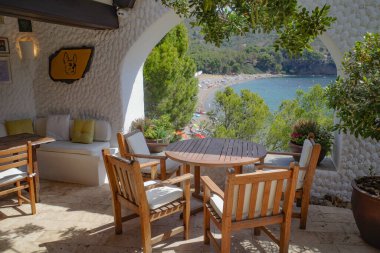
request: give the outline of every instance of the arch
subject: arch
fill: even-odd
[[[126,54],[122,62],[120,72],[120,90],[122,109],[124,119],[123,130],[125,131],[129,129],[131,123],[134,119],[144,117],[144,103],[143,80],[143,69],[144,63],[149,54],[157,43],[175,26],[181,22],[181,18],[171,10],[165,13],[143,32]]]

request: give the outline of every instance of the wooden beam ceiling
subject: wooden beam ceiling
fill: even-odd
[[[87,0],[0,0],[0,15],[9,16],[46,22],[79,27],[93,29],[115,29],[119,27],[118,19],[115,7],[95,1]]]

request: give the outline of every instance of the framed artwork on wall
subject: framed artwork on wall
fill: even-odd
[[[9,46],[8,39],[4,37],[0,37],[0,54],[9,54]]]
[[[5,84],[10,84],[12,81],[11,72],[10,61],[9,57],[4,57],[0,56],[0,85]]]

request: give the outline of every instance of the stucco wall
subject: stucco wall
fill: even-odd
[[[336,147],[334,151],[335,161],[337,168],[337,172],[327,171],[317,171],[313,189],[313,195],[322,196],[328,193],[339,196],[348,202],[351,195],[351,188],[350,184],[351,180],[358,176],[368,175],[368,170],[370,166],[380,175],[380,143],[376,141],[369,139],[364,140],[350,135],[337,135],[335,141]],[[321,38],[331,53],[338,68],[338,74],[343,74],[340,70],[342,55],[354,46],[355,41],[362,40],[363,36],[366,32],[380,32],[380,17],[379,13],[380,7],[380,1],[376,0],[357,0],[353,1],[339,0],[327,0],[315,1],[301,0],[301,2],[307,6],[319,5],[325,3],[331,5],[331,15],[337,17],[336,23]]]
[[[18,26],[17,19],[5,18],[4,24],[0,24],[0,37],[4,37],[8,38],[10,51],[10,54],[5,56],[9,56],[11,65],[12,79],[12,84],[0,84],[0,121],[24,118],[29,118],[34,117],[35,113],[33,85],[33,81],[34,63],[29,61],[22,61],[16,48],[16,39],[25,34],[18,32]]]

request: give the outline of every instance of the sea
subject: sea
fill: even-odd
[[[237,84],[233,84],[231,87],[238,93],[243,89],[247,89],[251,91],[259,94],[264,100],[270,109],[271,113],[277,110],[283,100],[292,99],[296,96],[296,91],[300,89],[306,91],[307,91],[313,86],[319,84],[323,87],[325,87],[330,83],[336,80],[337,76],[333,75],[328,75],[326,76],[291,76],[275,77],[252,80],[245,82]],[[206,107],[206,111],[212,109],[213,105],[211,101],[209,100]]]

